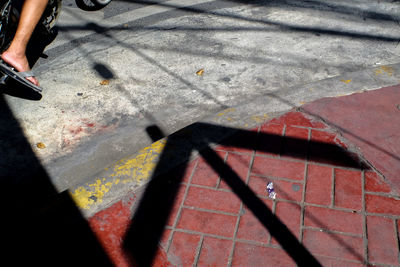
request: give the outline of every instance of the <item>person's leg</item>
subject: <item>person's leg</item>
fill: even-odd
[[[19,72],[25,71],[29,71],[30,69],[26,55],[26,51],[27,45],[33,32],[43,13],[46,7],[48,0],[25,0],[22,9],[19,23],[17,29],[16,33],[10,46],[1,56],[4,61],[14,67]],[[38,81],[33,77],[26,78],[36,85],[38,85]]]

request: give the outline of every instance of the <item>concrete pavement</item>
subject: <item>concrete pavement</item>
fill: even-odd
[[[348,2],[256,2],[249,4],[226,1],[163,2],[142,3],[126,11],[106,16],[106,10],[86,16],[70,7],[64,21],[60,20],[60,38],[47,49],[49,58],[36,66],[46,91],[40,103],[6,95],[2,99],[2,159],[2,177],[14,172],[39,170],[40,179],[4,179],[2,199],[11,220],[2,220],[2,229],[10,229],[3,238],[10,243],[8,248],[29,255],[28,260],[62,258],[69,262],[79,259],[123,266],[136,262],[145,266],[180,266],[208,264],[250,266],[302,263],[302,259],[324,265],[398,265],[399,202],[398,163],[398,86],[380,89],[400,82],[398,50],[398,3],[386,1]],[[268,197],[265,185],[272,180],[277,196],[275,200]],[[35,245],[35,240],[43,240],[44,246]],[[14,240],[27,239],[23,246]],[[44,150],[36,145],[40,142],[45,145]],[[67,34],[77,29],[76,36]],[[195,73],[204,68],[202,76]],[[81,27],[86,18],[90,22]]]
[[[398,84],[399,45],[398,3],[387,1],[340,1],[333,3],[325,1],[308,2],[296,1],[265,2],[215,1],[184,1],[134,2],[115,2],[119,9],[113,8],[114,2],[104,10],[93,13],[81,11],[70,2],[66,2],[59,24],[60,34],[45,52],[49,57],[39,61],[35,67],[45,91],[40,102],[6,96],[6,100],[19,122],[34,151],[45,167],[59,191],[81,184],[93,178],[104,168],[152,143],[145,130],[150,125],[158,125],[167,135],[199,120],[232,107],[242,106],[242,112],[261,118],[325,96],[333,96]],[[268,104],[244,108],[255,99],[268,99]],[[322,80],[336,85],[313,88]],[[12,164],[21,160],[18,153],[5,169],[12,169]],[[43,143],[46,149],[37,148],[37,143]],[[199,69],[204,69],[203,75],[195,75]]]

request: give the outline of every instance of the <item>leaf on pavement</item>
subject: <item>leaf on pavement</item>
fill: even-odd
[[[40,149],[42,149],[46,148],[46,145],[44,143],[40,142],[35,145]]]
[[[196,73],[198,76],[202,76],[204,73],[204,69],[201,69],[196,72]]]

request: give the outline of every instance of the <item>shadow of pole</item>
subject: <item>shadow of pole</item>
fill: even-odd
[[[347,167],[363,169],[368,168],[363,163],[356,160],[344,150],[333,145],[300,139],[287,137],[283,138],[275,135],[236,129],[203,123],[197,123],[170,136],[167,141],[151,179],[145,191],[132,220],[132,224],[126,234],[123,247],[126,253],[131,256],[138,266],[151,266],[156,254],[161,237],[177,197],[178,190],[183,179],[192,151],[197,150],[202,157],[208,164],[232,190],[277,241],[293,260],[300,266],[320,266],[319,262],[311,254],[290,231],[282,221],[277,217],[272,212],[224,161],[210,148],[209,143],[216,143],[220,145],[274,153],[281,151],[281,144],[298,144],[292,147],[290,152],[294,157],[318,161],[334,161],[338,159],[337,163]],[[157,126],[152,126],[146,130],[153,141],[157,141],[165,136]],[[335,241],[361,261],[365,259],[339,237],[334,236]],[[179,155],[179,167],[171,170],[175,154]],[[312,216],[310,218],[323,228],[327,228],[316,218]],[[263,140],[263,145],[255,147],[256,138]],[[234,131],[236,138],[226,138],[227,134],[231,135]],[[313,151],[310,155],[301,150],[305,149]],[[193,133],[188,137],[187,132]],[[275,146],[278,142],[280,147]]]
[[[185,172],[192,148],[188,147],[185,151],[181,151],[181,155],[184,160],[183,164],[184,168],[180,168],[174,176],[161,175],[170,161],[169,153],[174,150],[174,138],[169,138],[161,155],[158,163],[154,171],[153,177],[148,184],[145,192],[136,211],[130,227],[124,242],[124,248],[128,255],[132,256],[132,261],[139,266],[151,266],[156,253],[159,241],[170,214],[173,205],[183,176]],[[158,127],[150,127],[146,130],[154,142],[164,137],[164,135]]]
[[[199,153],[207,162],[220,176],[229,186],[232,190],[252,212],[270,233],[279,243],[292,259],[296,262],[298,266],[321,266],[319,263],[311,254],[297,239],[290,231],[272,212],[239,177],[210,147],[204,144],[205,148],[202,146],[198,148]]]
[[[167,141],[151,180],[147,186],[138,208],[135,213],[131,226],[126,235],[124,243],[124,248],[128,255],[132,255],[132,259],[139,266],[151,266],[154,259],[161,236],[163,232],[173,206],[189,160],[192,150],[196,149],[208,163],[232,189],[233,191],[253,213],[264,226],[278,241],[297,264],[303,266],[321,266],[318,262],[304,246],[302,246],[293,234],[288,229],[254,193],[242,182],[237,174],[227,165],[223,161],[203,140],[178,151],[183,160],[182,164],[183,168],[179,168],[171,174],[169,171],[166,175],[165,171],[171,160],[170,154],[176,150],[180,138],[179,135],[172,135]],[[157,126],[152,126],[147,129],[149,135],[154,142],[165,136]]]

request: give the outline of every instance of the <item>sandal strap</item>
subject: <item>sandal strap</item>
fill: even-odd
[[[20,75],[26,78],[29,77],[35,77],[35,75],[33,71],[27,71],[23,72],[19,72]]]

